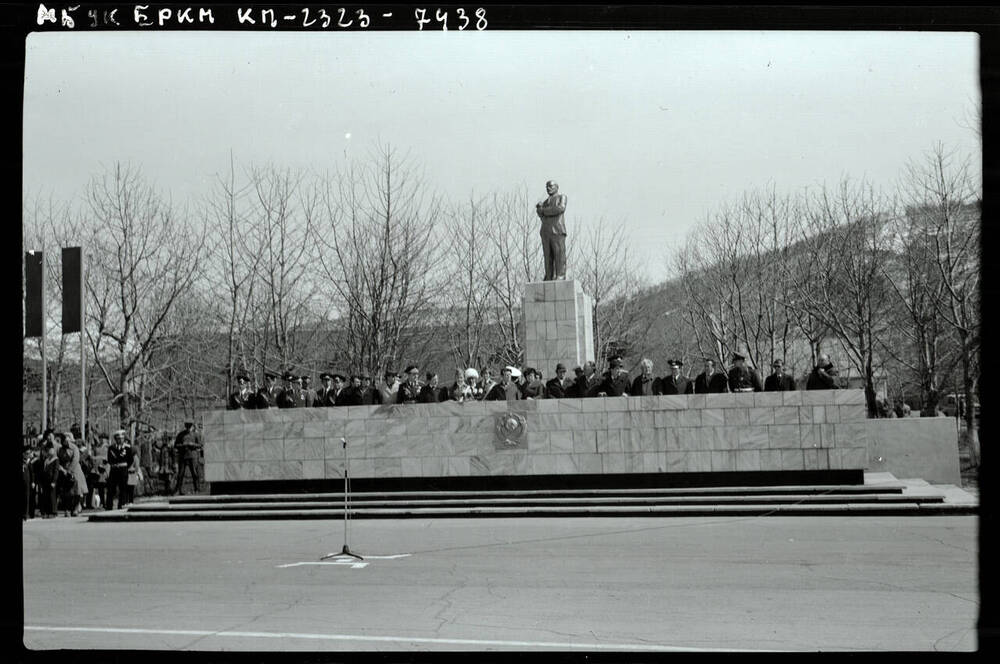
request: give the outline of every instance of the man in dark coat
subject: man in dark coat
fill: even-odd
[[[837,389],[836,379],[838,372],[829,360],[829,356],[825,352],[818,357],[817,364],[807,378],[806,390],[822,390]]]
[[[420,391],[421,388],[418,381],[420,371],[418,367],[414,365],[410,365],[405,369],[406,381],[400,385],[397,391],[397,404],[408,404],[419,403]]]
[[[321,386],[316,392],[316,396],[313,403],[314,407],[325,407],[331,405],[328,401],[328,396],[333,389],[333,375],[328,372],[323,372],[320,374]]]
[[[583,375],[584,379],[580,386],[580,392],[579,396],[588,398],[597,397],[600,391],[603,380],[603,376],[597,373],[596,369],[596,365],[594,361],[585,361],[583,368]]]
[[[733,367],[729,370],[728,379],[729,388],[731,392],[746,392],[763,391],[763,386],[757,371],[745,365],[745,357],[738,353],[733,353]]]
[[[439,386],[439,375],[430,371],[426,373],[426,381],[420,391],[418,401],[421,403],[437,403],[442,401],[441,396],[441,390]]]
[[[513,374],[513,367],[507,366],[501,370],[501,382],[494,385],[484,399],[490,401],[505,400],[509,402],[522,399],[521,391],[518,385],[512,380]]]
[[[241,373],[236,376],[238,385],[238,389],[230,395],[227,407],[228,410],[247,409],[256,409],[258,404],[256,396],[250,387],[250,378],[245,374]]]
[[[775,359],[772,363],[772,374],[766,377],[764,384],[764,391],[795,391],[797,388],[794,378],[783,371],[783,361],[780,359]]]
[[[199,492],[199,478],[197,467],[203,445],[200,435],[196,430],[193,422],[185,422],[185,429],[180,432],[175,439],[174,446],[178,456],[178,468],[175,494],[183,495],[183,485],[186,468],[190,468],[195,492]]]
[[[661,393],[667,395],[694,394],[694,384],[680,373],[684,363],[679,360],[667,360],[672,372],[661,379]]]
[[[105,510],[113,510],[114,496],[118,495],[119,508],[127,502],[128,480],[129,469],[133,466],[134,454],[132,447],[125,444],[125,430],[118,430],[113,433],[113,441],[107,452],[107,460],[109,468],[109,475],[107,485],[107,500],[105,504]]]
[[[333,373],[333,389],[327,393],[327,400],[329,405],[339,407],[360,405],[360,394],[355,394],[347,377],[338,373]]]
[[[282,387],[281,392],[275,400],[278,404],[278,408],[298,408],[299,404],[299,390],[295,383],[300,378],[288,370],[281,378],[286,384]]]
[[[366,374],[360,376],[362,384],[361,389],[362,401],[362,405],[372,405],[381,403],[379,391],[374,386],[372,383],[371,377]]]
[[[569,385],[565,379],[566,369],[562,363],[557,363],[555,370],[555,377],[546,382],[545,386],[548,398],[565,398]]]
[[[574,369],[574,377],[566,389],[566,398],[580,398],[586,396],[587,392],[587,383],[584,368],[577,365]]]
[[[653,362],[649,358],[645,358],[640,362],[641,373],[633,380],[630,392],[631,396],[648,396],[662,394],[662,381],[653,375]]]
[[[282,389],[277,383],[278,374],[270,371],[264,371],[264,384],[258,392],[258,407],[274,408],[278,406],[278,397],[282,394]]]
[[[602,381],[599,387],[599,392],[609,397],[628,396],[631,388],[631,382],[629,379],[628,372],[624,367],[623,359],[619,357],[613,357],[610,361],[609,370],[605,373]]]
[[[698,394],[705,393],[723,393],[728,391],[728,381],[726,375],[721,372],[717,372],[714,360],[710,358],[705,358],[703,372],[696,377],[694,384],[694,393]]]

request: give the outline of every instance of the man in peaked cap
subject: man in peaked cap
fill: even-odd
[[[515,371],[519,372],[515,367],[509,366],[505,366],[501,371],[501,382],[494,384],[490,391],[484,398],[484,400],[495,401],[501,401],[505,400],[509,402],[522,399],[521,391],[517,384],[512,380],[513,375]]]
[[[745,357],[737,352],[732,355],[733,365],[728,374],[728,381],[730,392],[746,392],[763,391],[763,387],[758,373],[753,369],[745,365]]]
[[[627,369],[625,369],[623,359],[619,356],[615,356],[610,359],[608,371],[605,372],[603,381],[600,383],[599,392],[607,396],[629,396],[629,391],[631,387]]]
[[[277,408],[294,408],[298,406],[298,390],[294,383],[298,380],[298,377],[291,373],[286,371],[282,376],[284,384],[280,394],[276,398]]]
[[[784,373],[783,366],[783,361],[780,359],[775,359],[772,363],[772,373],[764,380],[764,391],[795,391],[797,387],[793,377]]]
[[[662,393],[667,395],[694,394],[694,385],[689,379],[682,375],[681,370],[683,366],[683,362],[672,358],[668,363],[672,372],[661,379],[661,383]]]
[[[703,372],[698,375],[694,382],[694,393],[698,394],[709,393],[724,393],[729,391],[727,377],[725,373],[717,371],[714,359],[710,358],[704,358],[704,363]]]
[[[250,379],[248,375],[241,372],[236,377],[238,389],[231,394],[226,408],[230,410],[245,409],[257,409],[257,401],[250,385]]]
[[[278,374],[272,371],[265,370],[263,375],[264,377],[264,384],[259,391],[258,407],[272,408],[277,407],[278,398],[282,392],[282,388],[277,384]]]
[[[316,390],[316,395],[313,402],[314,407],[324,407],[328,406],[327,399],[328,394],[333,388],[333,377],[331,373],[323,371],[319,376],[321,383],[321,387]]]
[[[397,403],[402,404],[413,404],[419,402],[419,395],[421,387],[419,384],[419,368],[415,365],[410,365],[405,369],[406,381],[399,386],[397,393]]]

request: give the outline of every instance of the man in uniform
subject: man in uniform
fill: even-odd
[[[236,376],[239,389],[230,395],[227,410],[250,409],[255,409],[257,406],[257,401],[250,387],[250,378],[245,374],[241,373]]]
[[[396,397],[397,397],[396,403],[401,404],[411,404],[419,402],[420,386],[418,380],[420,371],[418,367],[414,365],[410,365],[405,370],[406,378],[406,382],[401,384],[398,388]]]
[[[113,503],[116,493],[118,497],[119,508],[127,502],[128,480],[129,470],[132,466],[134,461],[134,453],[131,446],[125,446],[125,430],[119,429],[113,433],[113,441],[107,452],[107,461],[109,468],[109,475],[107,485],[107,500],[105,504],[105,509],[110,511],[114,507]]]
[[[807,378],[806,390],[820,390],[837,389],[836,378],[838,372],[830,361],[828,354],[824,353],[819,355],[817,364]]]
[[[522,395],[520,389],[512,379],[515,370],[512,366],[507,366],[501,370],[501,382],[494,384],[490,391],[484,398],[484,400],[496,401],[499,400],[513,401],[522,399]]]
[[[696,377],[694,384],[694,393],[698,394],[705,393],[723,393],[728,391],[728,383],[726,375],[721,372],[717,372],[714,360],[710,358],[705,358],[703,372]]]
[[[316,399],[316,392],[310,387],[311,380],[311,376],[307,375],[301,375],[301,391],[302,407],[313,407]]]
[[[794,391],[797,389],[795,381],[793,377],[784,373],[783,368],[783,361],[780,359],[775,359],[772,363],[772,374],[767,377],[764,382],[764,391]]]
[[[737,353],[733,353],[733,362],[734,366],[730,369],[728,376],[728,381],[730,392],[746,392],[763,391],[763,387],[761,383],[759,375],[757,371],[745,365],[745,357]]]
[[[282,392],[281,387],[277,385],[278,374],[270,371],[264,371],[264,386],[260,388],[258,402],[259,407],[273,408],[278,406],[278,398]]]
[[[667,361],[671,369],[671,374],[661,379],[662,394],[669,395],[694,394],[694,384],[680,373],[683,366],[683,361],[671,359]]]
[[[536,213],[542,221],[540,231],[545,264],[545,273],[544,280],[548,281],[566,278],[566,252],[565,247],[566,229],[564,219],[564,214],[568,198],[563,194],[558,193],[559,187],[555,181],[551,180],[546,183],[547,199],[536,204]]]
[[[278,408],[294,408],[299,406],[298,389],[295,383],[299,378],[290,372],[286,371],[282,377],[284,384],[281,393],[277,396],[276,401]]]
[[[569,388],[569,384],[565,381],[566,369],[562,363],[557,363],[555,370],[555,377],[549,380],[545,385],[548,398],[565,398],[567,389]]]
[[[197,469],[199,457],[203,446],[201,436],[197,433],[194,422],[184,422],[185,429],[178,434],[174,443],[174,448],[178,456],[177,480],[175,490],[175,494],[183,495],[183,485],[186,468],[190,468],[195,492],[199,492],[199,477]]]
[[[317,390],[313,405],[316,407],[325,407],[331,405],[328,402],[328,396],[331,390],[333,390],[333,376],[328,372],[321,372],[320,377],[322,386]]]
[[[609,369],[604,375],[603,380],[599,385],[599,392],[598,396],[629,396],[629,391],[631,388],[631,383],[621,357],[613,357],[610,361]]]

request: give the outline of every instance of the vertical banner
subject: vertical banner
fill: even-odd
[[[62,314],[62,334],[81,332],[81,323],[83,308],[83,286],[82,271],[83,267],[81,247],[62,248],[62,275],[63,291]]]
[[[41,337],[43,333],[43,256],[42,251],[29,251],[24,254],[25,278],[25,329],[24,333],[26,338]]]

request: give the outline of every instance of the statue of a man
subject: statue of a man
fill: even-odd
[[[566,231],[564,217],[567,201],[567,196],[558,193],[559,187],[555,181],[550,180],[546,183],[547,199],[536,204],[536,211],[541,220],[540,232],[543,249],[545,265],[545,272],[544,281],[566,279],[566,252],[565,245]]]

